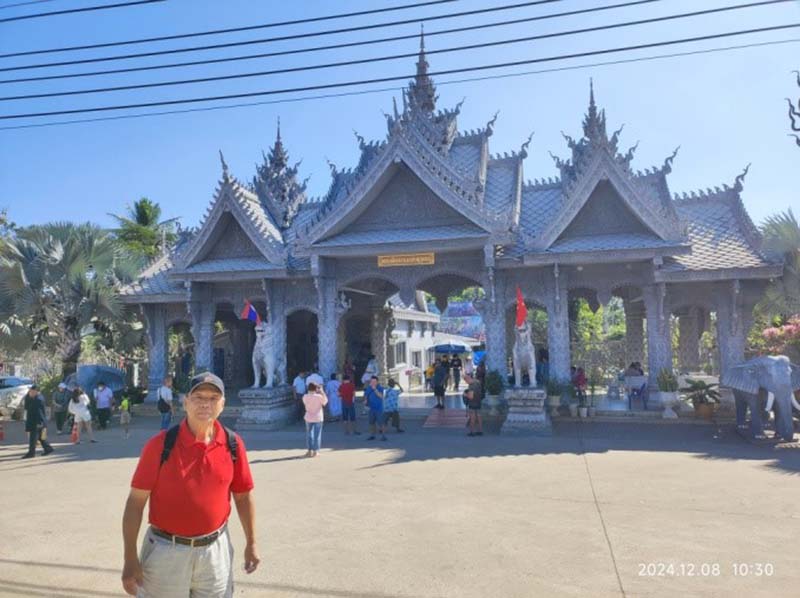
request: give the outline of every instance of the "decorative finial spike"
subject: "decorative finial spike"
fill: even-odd
[[[280,120],[280,116],[278,116],[277,119],[277,134],[276,139],[279,143],[281,141],[281,137]]]
[[[744,179],[748,173],[751,163],[748,164],[745,168],[741,174],[736,177],[734,186],[733,188],[737,193],[743,191],[743,183]]]
[[[220,148],[219,153],[219,155],[221,163],[222,168],[223,178],[227,180],[229,177],[229,171],[228,166],[225,160],[222,152]]]

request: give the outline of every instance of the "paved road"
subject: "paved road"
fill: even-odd
[[[552,437],[465,437],[460,430],[422,430],[420,421],[412,421],[407,433],[378,444],[344,436],[334,423],[325,426],[322,455],[317,460],[304,460],[300,427],[272,433],[244,432],[257,487],[259,534],[264,564],[255,575],[245,576],[237,560],[236,596],[388,598],[618,596],[655,597],[800,597],[800,571],[795,550],[800,531],[800,451],[797,446],[778,448],[745,445],[729,430],[710,426],[626,424],[557,424]],[[0,448],[0,596],[99,597],[123,595],[119,581],[121,558],[120,520],[128,483],[141,446],[157,426],[156,418],[137,418],[132,439],[123,440],[118,429],[98,433],[101,444],[74,446],[57,442],[55,455],[22,462],[22,430],[12,423]],[[734,563],[763,563],[772,576],[734,575]],[[242,530],[233,522],[234,542],[242,548]]]

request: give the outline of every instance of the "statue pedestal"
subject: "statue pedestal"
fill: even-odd
[[[545,412],[545,406],[546,394],[544,389],[529,387],[512,387],[505,390],[504,395],[508,408],[507,417],[501,429],[501,434],[511,434],[521,432],[534,432],[549,435],[551,431],[551,423]]]
[[[270,388],[249,388],[240,390],[238,396],[244,405],[236,424],[236,430],[276,430],[296,420],[297,410],[294,400],[291,386],[285,384]]]

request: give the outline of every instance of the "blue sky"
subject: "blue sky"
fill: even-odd
[[[773,212],[800,207],[800,150],[790,137],[785,98],[800,96],[791,71],[800,68],[800,44],[796,43],[627,64],[602,66],[500,79],[447,84],[447,80],[478,75],[437,78],[440,107],[451,107],[466,97],[459,119],[461,129],[483,127],[497,109],[500,113],[490,145],[493,153],[518,149],[532,130],[535,134],[524,168],[529,179],[556,175],[549,151],[565,157],[568,153],[560,131],[577,137],[588,99],[588,81],[593,77],[598,104],[606,110],[610,130],[624,123],[621,149],[640,141],[633,167],[659,166],[678,144],[681,148],[668,181],[674,193],[730,183],[752,161],[742,197],[756,223]],[[195,226],[210,202],[220,171],[218,152],[221,148],[234,175],[249,181],[262,154],[274,141],[276,119],[281,118],[283,138],[293,160],[302,160],[300,175],[309,177],[309,195],[323,195],[330,183],[327,159],[341,167],[356,165],[358,150],[353,130],[368,138],[382,138],[386,132],[382,111],[390,112],[395,91],[214,111],[21,130],[0,130],[0,205],[21,225],[58,220],[91,221],[110,227],[108,212],[123,213],[125,206],[143,195],[162,204],[165,217],[180,216],[184,225]],[[385,1],[214,2],[210,0],[170,0],[161,4],[0,24],[0,53],[238,26],[392,5]],[[786,3],[705,17],[428,57],[432,71],[555,55],[750,28],[800,22],[800,2]],[[64,98],[0,102],[1,114],[234,93],[413,73],[414,59],[278,76]],[[58,81],[0,85],[0,96],[225,74],[416,51],[416,39],[350,49],[188,68]],[[736,4],[737,0],[665,0],[647,5],[460,34],[427,37],[429,50]],[[148,45],[147,49],[164,49],[229,40],[242,40],[356,24],[425,16],[513,2],[462,0],[450,4],[355,19]],[[123,62],[138,65],[302,47],[417,32],[416,24],[375,31]],[[609,4],[613,2],[565,0],[546,5],[426,24],[426,31]],[[624,54],[626,58],[771,40],[800,39],[799,29]],[[144,45],[1,60],[0,67],[143,50]],[[58,0],[3,10],[12,0],[1,0],[0,17],[99,4],[100,0]],[[498,74],[587,64],[616,58],[612,56],[577,59],[491,72]],[[37,70],[37,74],[79,72],[93,69],[97,64]]]

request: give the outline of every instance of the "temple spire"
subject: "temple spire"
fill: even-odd
[[[427,112],[431,112],[435,110],[435,105],[436,97],[434,84],[428,73],[428,63],[426,59],[424,40],[424,28],[421,24],[420,41],[420,46],[414,81],[410,83],[409,88],[410,94],[413,99],[416,106]]]
[[[598,111],[596,103],[593,86],[593,81],[590,77],[590,97],[588,110],[583,123],[584,137],[589,141],[593,143],[604,143],[608,142],[608,138],[606,130],[606,122],[604,109]]]
[[[278,117],[277,122],[276,140],[275,141],[273,147],[270,152],[269,159],[270,164],[277,170],[285,167],[288,163],[288,156],[282,142],[280,126],[280,117]]]

